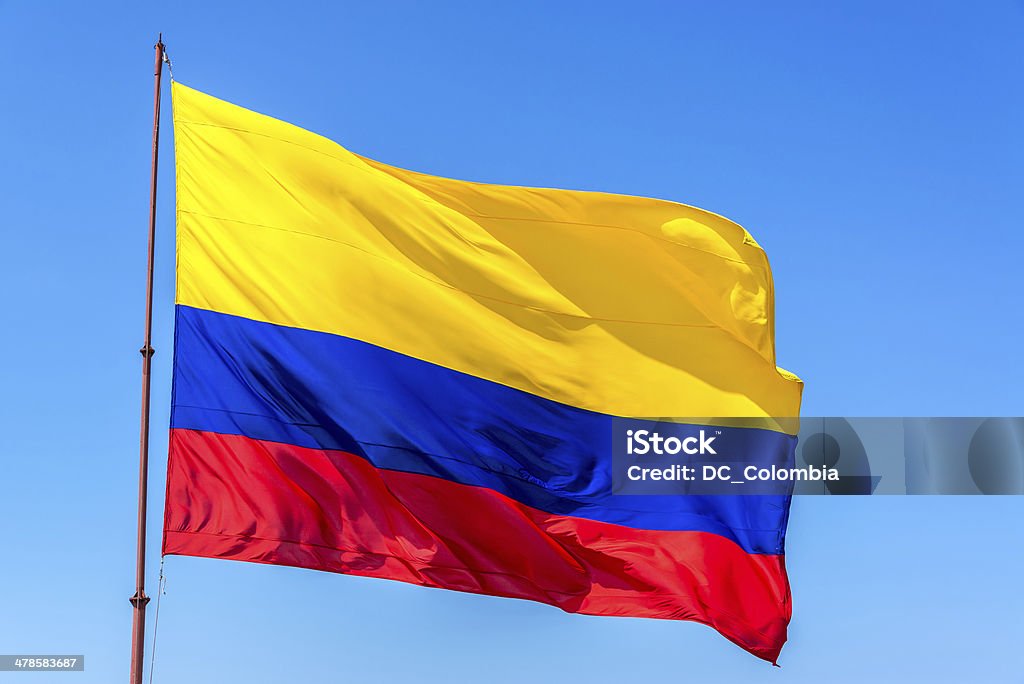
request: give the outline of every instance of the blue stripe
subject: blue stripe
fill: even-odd
[[[320,449],[341,450],[361,456],[380,468],[423,474],[465,484],[490,488],[529,506],[558,515],[569,515],[642,529],[703,531],[725,536],[752,553],[782,553],[789,496],[632,496],[611,494],[611,451],[612,417],[566,405],[345,337],[271,324],[179,305],[176,318],[172,428],[201,430]],[[739,440],[750,455],[765,454],[765,463],[778,462],[795,448],[794,437],[766,430],[727,428],[731,444]]]

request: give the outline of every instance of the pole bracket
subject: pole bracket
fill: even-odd
[[[151,358],[155,355],[155,349],[152,347],[147,345],[142,347],[139,351],[144,357]]]
[[[142,590],[138,590],[129,600],[132,606],[138,609],[138,608],[145,607],[151,600]]]

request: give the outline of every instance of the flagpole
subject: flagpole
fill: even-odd
[[[150,599],[145,593],[145,568],[149,442],[151,368],[154,351],[151,345],[152,337],[152,316],[156,214],[157,175],[161,90],[161,81],[164,47],[161,33],[155,46],[154,122],[153,126],[150,195],[144,344],[140,350],[142,357],[142,379],[137,538],[136,571],[136,592],[129,600],[133,607],[131,684],[143,684],[144,635],[145,631],[145,609]]]

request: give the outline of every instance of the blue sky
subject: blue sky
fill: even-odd
[[[111,682],[127,677],[133,566],[138,404],[151,109],[152,43],[162,29],[179,81],[324,134],[362,154],[419,171],[483,181],[610,191],[670,198],[716,211],[745,225],[768,251],[776,273],[779,363],[804,377],[806,415],[1024,415],[1020,265],[1022,248],[1024,3],[756,2],[274,3],[40,3],[0,0],[0,181],[3,215],[0,281],[5,313],[0,345],[0,450],[4,465],[0,486],[0,652],[85,652],[88,672],[32,681]],[[1020,681],[1024,664],[1019,638],[1024,628],[1024,497],[804,498],[794,503],[787,549],[796,611],[779,669],[769,667],[698,624],[570,616],[545,606],[308,571],[180,557],[168,558],[154,681],[644,681]],[[155,594],[169,392],[173,278],[173,183],[169,111],[165,108],[157,259],[150,592]]]

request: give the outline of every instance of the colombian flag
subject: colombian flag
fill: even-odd
[[[295,566],[547,603],[577,613],[690,620],[707,624],[755,655],[775,663],[785,639],[792,606],[783,555],[789,496],[630,496],[611,493],[611,424],[613,418],[798,416],[801,382],[775,364],[772,278],[764,252],[743,228],[715,214],[667,201],[599,193],[478,184],[414,173],[362,157],[319,135],[173,84],[177,199],[177,277],[174,373],[163,552]],[[782,426],[749,443],[792,449],[793,437]]]

